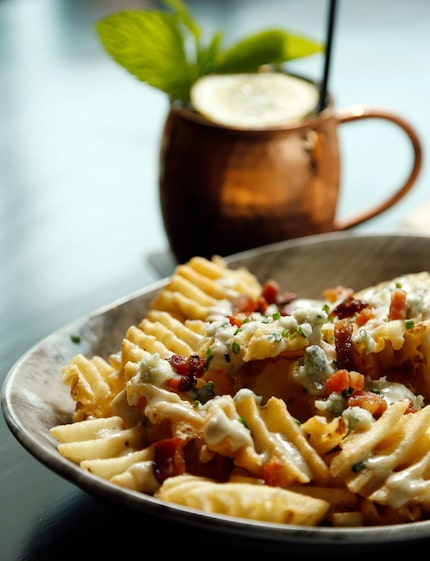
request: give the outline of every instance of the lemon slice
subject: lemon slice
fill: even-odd
[[[211,121],[232,127],[249,128],[262,128],[283,125],[292,120],[304,118],[314,111],[318,102],[318,90],[311,82],[292,76],[281,73],[269,72],[256,73],[221,75],[208,75],[197,80],[191,89],[191,101],[195,110]]]

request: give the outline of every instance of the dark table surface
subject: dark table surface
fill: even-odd
[[[157,155],[159,138],[168,105],[165,95],[135,80],[107,57],[96,39],[92,23],[99,17],[123,8],[158,7],[156,3],[132,0],[0,0],[0,383],[21,355],[49,333],[74,319],[169,274],[172,265],[158,205],[157,180]],[[166,555],[186,552],[199,556],[207,553],[239,552],[238,545],[225,535],[202,535],[191,528],[169,524],[92,497],[44,467],[20,446],[0,417],[0,561],[80,560],[117,558],[118,550],[122,559],[149,555],[149,549]],[[429,55],[430,3],[426,0],[342,0],[339,7],[330,85],[339,107],[361,102],[388,106],[411,122],[420,136],[425,154],[430,137],[430,92]],[[227,41],[264,27],[280,25],[324,39],[327,3],[320,0],[192,0],[188,4],[207,30],[224,28]],[[343,213],[353,211],[361,202],[395,184],[408,166],[409,153],[403,141],[376,123],[348,132],[343,174],[344,182],[351,185],[339,204]],[[370,230],[400,229],[406,217],[428,201],[430,179],[425,162],[414,191],[395,208],[365,226]],[[302,62],[304,71],[318,77],[322,75],[322,58]],[[354,158],[358,151],[365,152],[369,165],[357,167]],[[255,544],[240,543],[241,554],[256,553]],[[417,544],[406,544],[395,551],[408,551]],[[259,544],[264,552],[271,544]],[[374,148],[368,138],[377,138]],[[315,557],[325,553],[317,548]]]

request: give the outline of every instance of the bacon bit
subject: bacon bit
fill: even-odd
[[[192,373],[184,374],[177,374],[175,373],[173,378],[169,378],[165,383],[167,388],[172,391],[179,393],[185,392],[189,391],[195,387],[196,383],[196,379]]]
[[[262,288],[261,296],[266,300],[268,304],[273,304],[277,303],[279,292],[280,294],[280,287],[279,283],[274,280],[270,279],[265,282]]]
[[[351,393],[364,388],[364,382],[365,378],[362,374],[355,371],[349,371],[345,369],[339,369],[332,374],[326,381],[326,386],[327,394],[334,392],[341,393],[346,390],[351,391]]]
[[[170,364],[173,370],[178,374],[183,375],[187,375],[191,374],[196,377],[199,378],[204,374],[206,366],[206,360],[202,358],[197,355],[191,355],[187,357],[180,355],[174,354],[166,359]]]
[[[280,292],[280,284],[274,280],[270,279],[264,283],[260,296],[255,301],[251,296],[243,294],[232,299],[232,311],[234,315],[241,313],[248,315],[254,312],[258,312],[264,314],[270,305],[275,304],[280,308],[287,305],[297,298],[297,294],[295,292],[289,291]],[[280,310],[281,315],[288,315],[288,310],[284,313]]]
[[[353,395],[349,397],[347,403],[348,407],[352,407],[357,406],[367,410],[376,418],[380,417],[387,408],[387,404],[382,396],[372,392],[368,391],[358,391],[353,393]]]
[[[233,459],[214,452],[215,453],[210,452],[210,457],[203,459],[202,456],[202,445],[198,439],[191,439],[186,445],[184,449],[184,453],[186,468],[186,472],[190,474],[202,477],[207,477],[219,482],[224,482],[228,481],[234,466]]]
[[[344,318],[335,323],[334,328],[335,347],[337,358],[337,365],[339,369],[355,370],[353,355],[352,336],[353,328],[352,324],[348,318]]]
[[[260,296],[257,301],[256,303],[256,307],[255,311],[264,314],[266,311],[269,305],[269,304],[266,299],[262,296]]]
[[[275,304],[280,307],[285,306],[289,304],[297,298],[297,293],[290,291],[283,291],[281,294],[279,283],[274,280],[269,280],[264,283],[261,295],[266,301],[269,305],[271,304]]]
[[[399,320],[406,320],[406,298],[407,294],[405,290],[397,288],[391,293],[391,298],[388,316],[388,321]]]
[[[350,288],[347,288],[339,284],[338,286],[327,288],[323,293],[324,298],[329,302],[335,302],[341,299],[343,300],[353,295],[354,291]]]
[[[156,479],[160,484],[169,477],[180,475],[185,472],[184,448],[185,444],[185,440],[178,438],[169,438],[154,443],[154,450],[153,471]]]
[[[333,317],[337,317],[341,319],[354,317],[355,315],[359,313],[369,305],[361,300],[356,299],[351,295],[348,296],[332,310],[331,315]]]
[[[263,466],[263,476],[264,484],[269,486],[276,487],[286,487],[290,482],[286,476],[285,471],[285,466],[281,460],[275,456],[272,456],[269,462]]]
[[[241,313],[250,314],[256,310],[257,306],[256,302],[253,300],[251,296],[245,294],[241,294],[232,299],[232,309],[233,313]]]
[[[153,470],[156,480],[161,484],[166,478],[187,473],[202,477],[207,477],[220,482],[228,481],[233,468],[233,459],[214,453],[203,462],[201,455],[201,444],[194,439],[187,441],[181,438],[175,437],[160,440],[154,444],[154,453]]]
[[[370,320],[375,318],[375,315],[370,306],[366,306],[361,310],[355,318],[355,322],[360,328],[364,325]]]
[[[232,315],[228,315],[225,317],[227,317],[231,325],[239,328],[241,327],[243,323],[243,319],[238,317],[230,316]]]
[[[185,357],[181,355],[174,354],[166,358],[172,368],[175,376],[166,381],[166,386],[171,390],[177,392],[187,392],[196,386],[196,379],[201,377],[204,375],[206,366],[206,360],[196,355]]]
[[[408,400],[408,405],[405,411],[404,410],[404,414],[407,414],[416,413],[417,411],[414,406],[411,400]]]
[[[277,301],[278,306],[283,307],[281,306],[286,306],[290,304],[295,300],[296,300],[298,296],[296,292],[290,291],[285,291],[279,295]]]

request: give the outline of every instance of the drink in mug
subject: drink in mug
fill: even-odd
[[[279,73],[257,73],[253,75],[209,76],[196,83],[194,94],[194,107],[171,104],[161,140],[159,186],[162,217],[172,253],[178,262],[183,262],[195,255],[210,257],[215,254],[224,256],[245,250],[297,237],[349,229],[385,211],[399,201],[414,185],[421,166],[422,152],[418,137],[410,125],[390,110],[363,105],[336,110],[330,97],[322,110],[318,111],[318,89],[311,81]],[[335,220],[340,188],[340,152],[338,130],[342,124],[363,119],[383,119],[392,122],[402,129],[412,143],[414,158],[407,180],[384,202],[343,222]],[[242,88],[232,102],[232,90],[236,78]],[[269,104],[268,114],[261,109]]]

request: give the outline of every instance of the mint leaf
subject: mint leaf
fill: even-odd
[[[197,52],[197,64],[199,76],[202,76],[215,73],[219,67],[219,59],[221,55],[221,44],[223,37],[223,33],[219,32],[214,35],[210,43],[206,48],[199,45]]]
[[[191,87],[198,78],[207,74],[253,72],[263,65],[279,65],[293,59],[307,56],[325,50],[322,45],[304,37],[278,29],[267,30],[247,37],[236,43],[226,50],[222,48],[223,33],[218,31],[211,37],[206,46],[201,39],[201,29],[187,8],[183,0],[163,0],[164,5],[171,8],[172,12],[151,10],[125,10],[99,20],[95,26],[101,43],[114,60],[141,81],[164,92],[173,100],[189,101]]]
[[[180,0],[164,0],[164,4],[167,6],[170,6],[177,15],[179,19],[190,32],[194,37],[197,43],[200,41],[201,31],[199,26],[192,16],[184,3]]]
[[[303,58],[315,54],[324,52],[325,48],[322,43],[318,43],[310,39],[303,36],[291,33],[286,33],[285,50],[285,61],[294,60],[292,59]]]
[[[249,36],[236,43],[232,46],[224,53],[222,61],[217,70],[221,73],[248,72],[253,72],[263,65],[279,65],[290,60],[323,51],[323,47],[319,44],[300,36],[289,33],[281,29],[273,29],[257,33]]]
[[[197,73],[194,65],[189,63],[186,56],[183,37],[178,28],[178,21],[175,15],[164,12],[152,11],[134,11],[126,10],[106,17],[96,23],[96,30],[103,46],[115,61],[140,80],[164,92],[174,99],[188,99],[191,84],[197,79]]]

